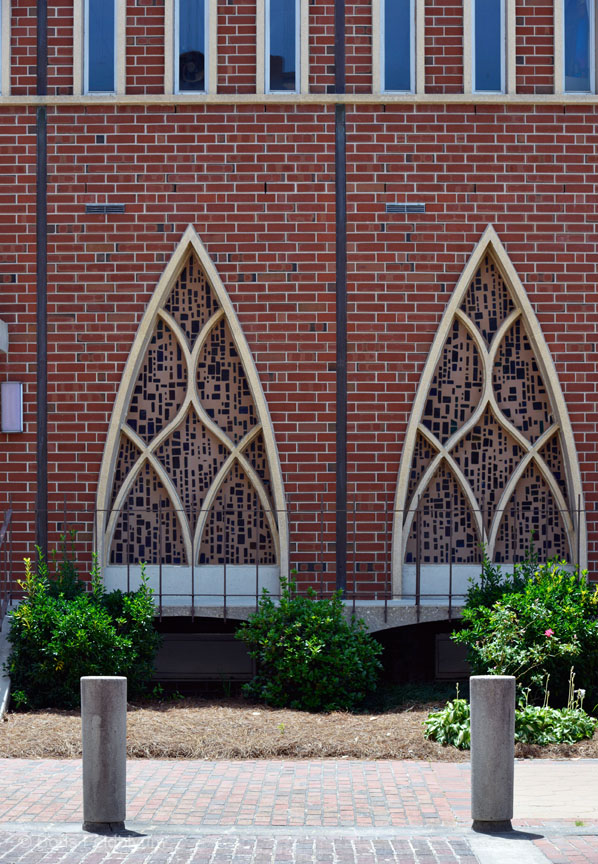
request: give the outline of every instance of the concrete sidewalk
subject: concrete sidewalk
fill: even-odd
[[[489,838],[470,831],[468,763],[364,762],[343,760],[214,762],[137,760],[128,762],[127,837],[99,837],[81,833],[81,763],[77,760],[10,760],[0,760],[0,862],[26,864],[124,861],[128,864],[163,862],[201,864],[375,864],[423,862],[501,864],[550,861],[556,864],[598,864],[598,760],[516,762],[514,833],[508,836]]]

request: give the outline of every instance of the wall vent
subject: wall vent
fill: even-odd
[[[394,203],[386,204],[386,213],[426,213],[426,207],[425,203],[417,203]]]
[[[123,213],[125,212],[125,204],[87,204],[85,210],[86,213],[91,214],[100,214]]]

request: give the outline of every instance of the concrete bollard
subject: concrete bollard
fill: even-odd
[[[471,813],[474,831],[510,831],[513,814],[514,782],[514,731],[515,709],[515,676],[472,676],[470,681],[471,727]]]
[[[83,830],[95,832],[111,832],[123,829],[126,816],[126,723],[127,677],[90,676],[81,678],[81,698],[83,773]]]

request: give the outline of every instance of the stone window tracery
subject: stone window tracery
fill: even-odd
[[[401,570],[404,564],[433,565],[446,564],[467,565],[480,563],[483,548],[494,562],[513,563],[524,557],[532,539],[541,559],[556,556],[572,563],[584,564],[585,526],[577,461],[566,408],[550,356],[525,292],[494,230],[489,227],[469,262],[445,313],[424,371],[408,429],[399,475],[394,526],[395,593],[400,593]]]
[[[171,264],[172,276],[159,286],[141,325],[121,385],[104,460],[99,500],[102,562],[115,565],[139,563],[178,565],[276,565],[281,559],[281,525],[285,519],[280,471],[265,403],[249,351],[222,283],[199,257],[208,255],[190,228]]]

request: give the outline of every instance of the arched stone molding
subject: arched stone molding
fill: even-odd
[[[96,540],[100,564],[104,570],[142,561],[171,567],[170,584],[176,584],[176,569],[209,567],[212,574],[224,565],[254,573],[256,564],[269,571],[271,580],[288,572],[288,528],[281,469],[266,400],[250,350],[226,290],[198,234],[190,224],[165,269],[143,317],[125,367],[112,415],[100,473],[97,497]],[[147,510],[131,508],[132,501],[150,505]],[[139,520],[131,533],[130,518]],[[148,513],[145,523],[139,513]]]
[[[433,342],[415,398],[401,458],[393,518],[393,595],[400,597],[412,593],[413,572],[405,576],[409,568],[428,566],[432,594],[440,600],[441,569],[447,570],[452,557],[451,576],[462,583],[478,569],[483,545],[490,559],[509,565],[523,556],[521,531],[540,521],[539,553],[559,554],[583,568],[587,562],[585,513],[580,472],[569,416],[554,364],[529,299],[512,263],[493,226],[488,226],[466,265],[446,309]],[[434,524],[433,501],[445,500],[444,515]],[[510,525],[521,503],[523,525]],[[422,552],[422,533],[428,548]]]

